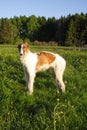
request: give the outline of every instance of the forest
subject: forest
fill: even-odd
[[[54,17],[50,18],[50,17],[46,19],[44,16],[40,17],[41,16],[36,17],[35,15],[28,16],[30,17],[24,16],[18,16],[20,17],[15,16],[12,18],[0,18],[0,44],[16,44],[19,42],[24,41],[31,42],[35,42],[36,44],[40,42],[43,44],[45,42],[47,43],[52,42],[57,44],[55,45],[62,46],[69,46],[86,47],[87,45],[87,14],[82,14],[84,13],[78,14],[77,13],[73,15],[70,14],[65,17],[66,16],[62,16],[58,19],[57,19]]]

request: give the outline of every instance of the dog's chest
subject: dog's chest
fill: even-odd
[[[31,53],[27,55],[21,59],[21,61],[23,65],[24,66],[29,69],[34,69],[36,65],[37,61],[37,59],[36,55],[35,55]]]

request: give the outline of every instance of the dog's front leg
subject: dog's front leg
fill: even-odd
[[[29,74],[26,68],[24,66],[24,70],[26,81],[26,90],[28,91],[29,78]]]
[[[35,75],[36,74],[31,74],[33,75],[29,75],[28,86],[28,90],[30,95],[32,95],[33,91],[33,86]]]

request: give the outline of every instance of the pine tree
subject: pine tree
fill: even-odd
[[[82,34],[81,41],[81,46],[87,45],[87,24],[86,22],[85,28]]]
[[[73,20],[73,18],[70,22],[68,29],[67,35],[66,44],[68,46],[74,46],[77,42],[76,34],[77,36],[76,31],[75,24]]]
[[[1,22],[0,33],[0,43],[9,43],[13,42],[17,35],[18,34],[18,30],[17,30],[16,26],[12,25],[10,21],[10,19],[9,21],[6,17],[4,20],[3,18]]]

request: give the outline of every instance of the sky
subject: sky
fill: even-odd
[[[82,11],[84,14],[87,13],[87,0],[1,0],[0,3],[0,18],[13,18],[15,16],[24,16],[24,15],[28,17],[32,15],[34,15],[38,17],[39,16],[43,16],[47,18],[49,17],[52,18],[50,17],[60,18],[61,16],[65,16],[65,17],[70,14],[71,14],[71,15],[76,13],[80,14]]]

